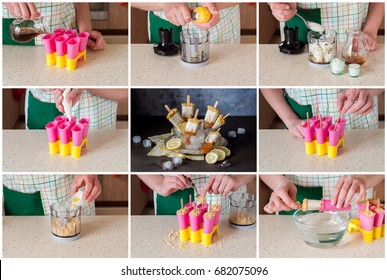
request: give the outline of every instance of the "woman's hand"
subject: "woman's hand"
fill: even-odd
[[[285,22],[289,20],[295,16],[294,12],[288,10],[290,10],[291,9],[295,11],[297,10],[297,6],[296,3],[268,3],[272,11],[273,16],[279,21],[281,22]]]
[[[295,185],[287,179],[279,180],[272,193],[268,204],[264,206],[264,210],[268,213],[274,213],[282,210],[287,211],[294,209],[298,209],[301,207],[299,203],[297,203],[296,198],[297,189]]]
[[[366,197],[366,190],[367,186],[365,178],[360,176],[358,177],[352,175],[350,176],[344,176],[340,178],[336,184],[333,194],[331,198],[331,204],[336,206],[339,210],[342,206],[347,207],[350,203],[357,192],[359,194],[356,199],[356,203],[360,201]]]
[[[209,179],[208,179],[204,188],[201,193],[202,196],[205,196],[207,193],[212,194],[212,193],[216,194],[220,194],[226,196],[231,192],[238,190],[241,186],[236,177],[227,175],[211,175]]]
[[[96,199],[100,194],[102,190],[100,183],[98,179],[97,175],[76,175],[74,178],[72,185],[72,189],[71,193],[72,197],[80,188],[85,187],[85,189],[83,192],[83,199],[84,199],[86,203],[90,203]]]
[[[54,92],[54,98],[57,109],[61,112],[64,113],[64,108],[62,104],[63,100],[63,92],[65,89],[63,88],[61,89],[55,89]],[[82,89],[73,89],[68,93],[67,97],[67,101],[71,102],[73,107],[77,102],[78,102],[82,95]]]
[[[167,3],[163,4],[162,10],[167,20],[173,24],[174,25],[178,26],[182,26],[188,23],[192,20],[192,14],[187,3]]]
[[[167,196],[179,190],[183,190],[189,187],[191,183],[190,182],[187,178],[190,176],[184,175],[166,175],[163,180],[163,182],[161,186],[157,188],[157,193],[163,196]]]
[[[202,6],[204,6],[208,8],[210,13],[211,13],[211,17],[209,21],[205,23],[199,23],[195,21],[193,21],[194,26],[200,29],[207,30],[219,23],[220,19],[220,13],[215,4],[216,3],[202,3]]]
[[[17,3],[4,3],[4,5],[13,17],[21,17],[25,20],[33,20],[39,17],[40,17],[40,13],[38,12],[34,3],[20,3],[15,2]]]
[[[337,103],[338,109],[342,114],[351,113],[361,115],[366,115],[372,112],[374,108],[374,102],[373,98],[376,94],[371,92],[367,89],[347,89],[347,90],[340,92],[338,95]]]
[[[302,128],[303,122],[303,120],[299,119],[293,119],[295,120],[290,120],[285,123],[286,126],[291,134],[295,136],[300,139],[304,139],[303,130],[303,126]]]

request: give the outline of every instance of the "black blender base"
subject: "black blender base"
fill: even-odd
[[[177,54],[179,51],[179,47],[172,41],[173,30],[172,28],[168,29],[159,28],[158,32],[159,36],[159,43],[155,45],[154,44],[153,50],[154,48],[154,53],[161,56],[168,56]]]
[[[298,54],[304,51],[305,45],[305,43],[299,42],[298,37],[298,29],[297,25],[295,28],[290,28],[286,26],[285,28],[284,26],[284,33],[285,39],[279,46],[280,52],[281,52],[285,54]]]

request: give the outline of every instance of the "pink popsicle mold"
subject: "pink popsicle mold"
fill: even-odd
[[[322,121],[328,123],[328,127],[332,125],[332,116],[326,116],[322,118]]]
[[[346,207],[337,208],[336,205],[332,205],[330,201],[331,200],[326,199],[322,199],[322,204],[320,210],[320,212],[327,211],[350,211],[351,209],[351,205],[349,205]]]
[[[178,213],[176,214],[178,219],[178,223],[179,229],[184,229],[188,228],[189,224],[189,213],[188,211],[184,214],[180,214]]]
[[[203,232],[206,233],[211,233],[215,224],[215,216],[211,218],[209,218],[203,217]]]
[[[55,40],[57,36],[56,34],[46,34],[42,39],[46,52],[46,53],[51,54],[55,52],[56,50]]]
[[[45,126],[47,133],[49,142],[51,142],[52,143],[57,141],[58,139],[58,124],[55,122],[50,122]]]
[[[84,139],[83,134],[84,126],[81,124],[77,124],[73,126],[71,130],[72,134],[72,141],[74,146],[80,146],[82,143],[83,137]]]
[[[338,119],[338,125],[339,123],[341,125],[340,136],[341,139],[344,135],[346,123],[347,120],[345,118],[342,118]]]
[[[83,118],[79,120],[79,123],[83,125],[84,127],[84,133],[83,138],[85,138],[88,134],[88,132],[90,121],[88,118]]]
[[[58,128],[59,133],[60,141],[62,144],[68,144],[66,143],[70,142],[70,127],[66,122],[59,125]]]
[[[76,36],[76,30],[74,29],[70,29],[72,30],[66,30],[63,34],[68,36],[69,40],[71,38],[75,38]]]
[[[75,59],[73,58],[77,57],[79,50],[80,39],[76,38],[72,38],[67,41],[67,57],[70,59]]]
[[[329,137],[329,144],[332,146],[336,146],[338,144],[340,137],[341,125],[337,124],[336,125],[332,124],[328,129]]]
[[[191,212],[194,208],[194,203],[187,203],[184,207],[188,209],[188,212]]]
[[[358,210],[357,211],[357,216],[359,219],[361,211],[365,210],[366,209],[366,205],[363,203],[357,203]]]
[[[362,228],[369,231],[372,230],[373,230],[374,220],[375,219],[375,215],[371,216],[367,216],[362,211],[360,214],[360,224],[361,228]]]
[[[90,35],[88,32],[81,32],[78,34],[78,38],[80,39],[79,51],[81,52],[85,50],[87,46],[88,39]]]
[[[327,138],[327,130],[328,124],[325,122],[321,122],[322,126],[321,128],[320,123],[317,123],[315,127],[315,133],[317,141],[318,144],[322,144],[326,142]]]
[[[58,36],[63,35],[66,30],[65,28],[61,28],[54,30],[53,33],[54,34]]]
[[[305,139],[306,142],[310,142],[314,141],[315,135],[315,122],[310,120],[309,122],[309,126],[308,127],[308,122],[305,122],[303,125],[303,131]]]
[[[200,229],[201,227],[202,219],[203,219],[201,215],[195,216],[193,216],[189,215],[190,226],[192,231],[196,231]]]

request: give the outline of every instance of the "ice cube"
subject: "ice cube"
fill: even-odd
[[[232,138],[236,138],[237,134],[236,131],[228,131],[228,137]]]
[[[238,128],[237,130],[237,134],[241,134],[239,135],[245,134],[245,130],[246,132],[245,128]]]
[[[133,136],[132,141],[137,144],[138,143],[142,142],[141,141],[141,137],[137,135],[135,136]]]
[[[144,139],[143,142],[143,146],[144,148],[148,148],[152,146],[152,141],[148,139]]]
[[[203,130],[199,129],[196,133],[196,135],[190,137],[190,144],[187,145],[186,143],[185,147],[186,149],[193,150],[199,150],[204,142],[206,136]]]
[[[171,161],[166,161],[164,162],[163,162],[162,166],[163,170],[164,170],[168,171],[173,170],[174,166],[173,167],[173,162]]]
[[[174,167],[179,167],[182,163],[182,158],[180,157],[173,157],[172,160]]]
[[[223,137],[221,137],[219,145],[227,147],[226,146],[228,145],[228,141]]]

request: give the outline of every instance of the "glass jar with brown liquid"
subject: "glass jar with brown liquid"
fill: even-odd
[[[10,32],[13,40],[17,42],[23,43],[28,42],[32,40],[36,37],[42,34],[47,34],[48,32],[48,26],[46,22],[43,17],[41,17],[34,20],[26,20],[26,21],[21,18],[18,18],[13,21],[10,26]]]
[[[354,63],[362,65],[366,60],[369,49],[369,43],[367,38],[365,34],[360,30],[346,30],[347,37],[346,42],[342,50],[342,56],[345,60],[347,65],[348,64]]]

